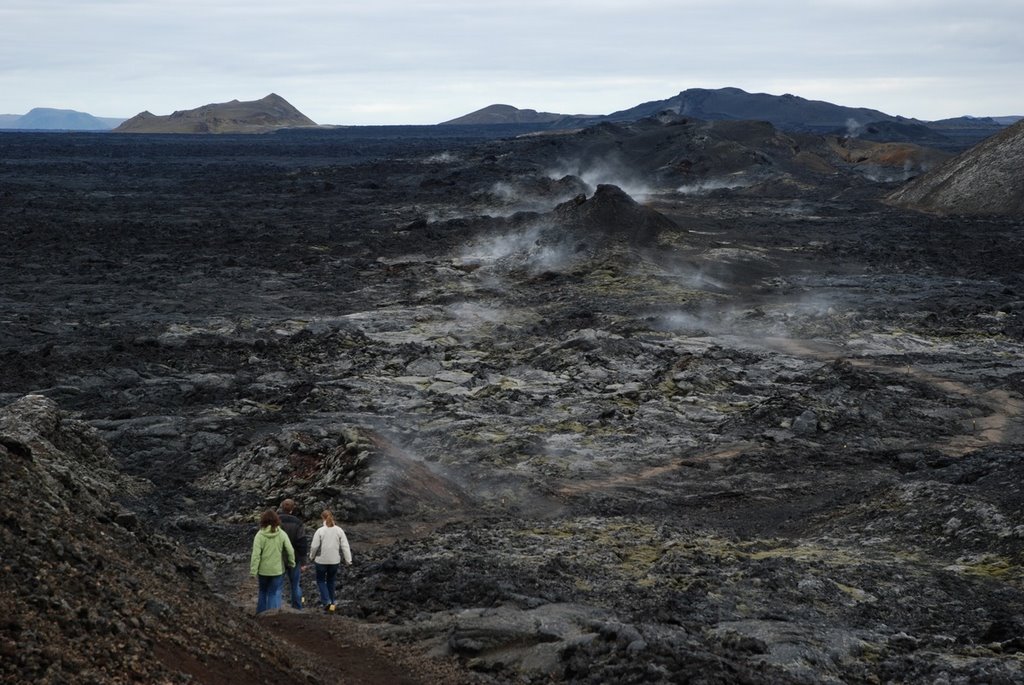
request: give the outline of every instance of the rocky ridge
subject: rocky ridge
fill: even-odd
[[[921,177],[894,191],[887,197],[887,201],[905,207],[943,214],[1024,216],[1024,124],[1018,122]]]
[[[50,399],[31,394],[0,409],[0,497],[15,506],[7,507],[0,533],[3,573],[10,583],[17,579],[17,591],[0,593],[0,650],[3,654],[0,677],[5,682],[65,683],[70,682],[174,682],[200,663],[219,663],[224,674],[249,673],[253,679],[283,677],[295,667],[250,620],[211,592],[202,577],[201,555],[179,542],[144,526],[130,507],[154,489],[152,483],[122,475],[96,430],[60,411]]]

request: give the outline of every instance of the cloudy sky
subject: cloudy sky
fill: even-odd
[[[736,86],[752,92],[787,93],[925,119],[951,116],[1024,114],[1024,0],[361,0],[0,0],[0,113],[21,114],[36,106],[74,109],[102,116],[131,116],[145,109],[157,114],[233,99],[253,100],[275,91],[320,124],[435,124],[496,102],[560,113],[605,113],[672,96],[685,88]]]

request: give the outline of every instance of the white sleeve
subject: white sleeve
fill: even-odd
[[[308,557],[310,561],[315,561],[316,556],[319,554],[322,541],[322,533],[323,529],[319,528],[315,533],[309,547]]]
[[[342,528],[338,526],[339,539],[340,547],[346,563],[350,565],[352,562],[352,557],[349,544],[346,536]]]

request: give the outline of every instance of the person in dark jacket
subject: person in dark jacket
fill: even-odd
[[[286,499],[280,504],[279,514],[281,528],[286,534],[292,544],[297,559],[305,560],[308,549],[308,542],[304,525],[301,519],[295,515],[295,502],[291,499]],[[286,571],[287,586],[290,588],[291,606],[296,609],[302,609],[301,570],[306,567],[299,562]]]

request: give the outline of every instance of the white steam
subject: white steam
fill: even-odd
[[[678,187],[676,192],[686,195],[699,195],[722,189],[736,189],[751,186],[750,180],[733,177],[734,178],[727,178],[717,178],[707,179]]]
[[[886,183],[897,182],[904,182],[927,170],[924,165],[917,169],[911,160],[908,159],[903,162],[902,169],[894,169],[882,167],[874,165],[865,167],[861,170],[864,177],[874,182]]]
[[[507,313],[503,309],[474,302],[461,302],[448,306],[448,313],[454,320],[464,325],[473,326],[484,324],[496,324],[501,323],[507,319]]]
[[[551,169],[546,173],[549,177],[556,180],[568,175],[574,175],[582,179],[588,187],[588,191],[592,192],[598,185],[608,184],[617,186],[632,197],[638,202],[643,202],[655,192],[653,188],[625,165],[611,158],[606,158],[599,161],[583,164],[564,163],[557,167]]]
[[[810,332],[846,326],[855,315],[855,311],[844,308],[833,298],[826,296],[811,296],[791,300],[767,302],[755,306],[739,307],[708,305],[696,311],[681,311],[665,313],[655,319],[657,327],[663,330],[690,335],[701,335],[734,336],[744,338],[757,338],[767,336],[785,338],[806,336]]]
[[[542,241],[543,225],[538,224],[523,230],[492,236],[485,236],[463,247],[458,258],[464,262],[479,264],[483,266],[498,265],[511,269],[525,269],[532,272],[557,271],[564,268],[573,261],[573,256],[568,246],[563,244],[546,244]]]
[[[459,157],[456,155],[448,151],[444,151],[429,156],[423,159],[423,163],[430,164],[445,164],[459,161]]]
[[[574,194],[569,191],[545,196],[541,196],[524,190],[517,184],[504,181],[498,181],[491,186],[488,194],[501,206],[488,208],[485,213],[491,216],[510,216],[518,212],[532,212],[541,213],[548,212],[556,206],[572,198]]]

